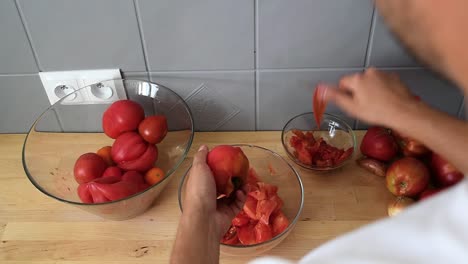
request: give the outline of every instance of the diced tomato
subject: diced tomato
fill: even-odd
[[[276,212],[282,209],[282,207],[284,203],[281,198],[277,195],[273,195],[275,196],[272,196],[268,199],[275,201],[277,205],[274,211],[275,212]]]
[[[238,238],[241,244],[246,245],[251,245],[256,243],[256,241],[254,229],[255,225],[252,223],[248,224],[238,228],[237,227],[237,232]]]
[[[305,139],[305,135],[301,130],[293,129],[292,132],[294,135],[300,139]]]
[[[309,131],[305,133],[304,138],[309,144],[314,144],[315,142],[316,141],[314,136],[312,132]]]
[[[312,163],[312,156],[310,152],[303,148],[302,149],[296,150],[296,158],[301,162],[307,165],[311,165]]]
[[[269,224],[269,220],[270,216],[276,208],[278,203],[274,200],[260,200],[262,201],[258,201],[256,211],[256,219],[259,219],[260,222],[262,222],[267,225]]]
[[[335,162],[336,165],[341,163],[342,162],[346,160],[352,155],[353,151],[353,147],[351,147],[349,148],[341,154],[339,158],[337,158],[337,160]]]
[[[248,183],[244,185],[243,189],[246,189],[244,190],[248,193],[247,194],[251,192],[257,191],[258,189],[258,187],[256,183],[254,184]]]
[[[265,190],[258,189],[253,191],[252,191],[248,193],[248,195],[256,199],[257,200],[263,200],[267,199],[267,192],[266,194]]]
[[[250,218],[242,209],[232,221],[232,225],[235,226],[240,227],[238,226],[243,226],[249,223],[250,219]]]
[[[290,145],[295,149],[297,149],[302,148],[302,144],[303,140],[300,138],[296,136],[292,136],[289,141]]]
[[[247,216],[248,216],[252,219],[258,220],[257,215],[257,200],[254,198],[248,195],[244,204],[243,209]]]
[[[259,243],[264,242],[269,240],[273,237],[272,232],[272,231],[269,225],[264,224],[263,222],[259,221],[255,226],[254,231],[255,229],[255,237],[256,243]]]
[[[273,235],[275,236],[283,232],[289,225],[289,221],[282,211],[279,211],[279,212],[272,216],[272,227]]]
[[[232,245],[236,245],[239,244],[239,238],[238,240],[237,230],[235,226],[231,226],[221,240],[221,243],[226,244]]]
[[[257,184],[260,190],[266,193],[267,197],[270,197],[276,195],[278,190],[278,187],[274,185],[269,184],[262,182],[258,182]]]

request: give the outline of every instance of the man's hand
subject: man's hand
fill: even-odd
[[[395,120],[399,119],[399,114],[402,107],[408,104],[418,104],[415,98],[401,81],[397,75],[380,71],[371,68],[362,73],[354,74],[343,77],[340,81],[337,89],[328,89],[326,95],[326,100],[331,100],[341,108],[351,115],[359,119],[369,123],[387,126],[391,127]]]
[[[245,194],[240,189],[236,193],[236,198],[234,202],[228,204],[216,200],[216,187],[214,177],[209,167],[206,162],[206,158],[208,153],[208,149],[204,144],[195,155],[193,163],[186,186],[186,192],[185,199],[183,204],[184,210],[189,215],[193,213],[203,213],[208,215],[214,219],[214,223],[221,236],[227,231],[232,220],[242,208],[245,200]]]

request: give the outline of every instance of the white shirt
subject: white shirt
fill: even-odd
[[[396,217],[384,219],[342,236],[323,245],[306,255],[299,263],[303,264],[308,263],[330,264],[335,263],[360,264],[377,263],[403,263],[440,264],[445,263],[449,264],[468,263],[468,178],[453,187],[435,195],[408,208]],[[260,258],[251,262],[251,264],[277,263],[284,264],[292,262],[277,258]]]

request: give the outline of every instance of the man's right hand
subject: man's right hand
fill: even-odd
[[[345,76],[340,81],[337,89],[328,89],[326,93],[326,101],[332,101],[349,114],[354,117],[369,123],[391,127],[398,121],[399,115],[401,115],[405,105],[410,104],[417,104],[418,102],[405,85],[400,80],[396,74],[386,73],[373,68],[369,68],[364,72]]]

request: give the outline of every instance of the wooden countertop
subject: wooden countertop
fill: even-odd
[[[280,256],[296,260],[314,248],[335,237],[386,216],[387,203],[392,196],[386,189],[384,179],[364,171],[353,162],[331,173],[319,174],[301,168],[293,163],[286,155],[280,142],[280,132],[217,132],[215,133],[196,133],[189,156],[153,207],[142,215],[128,221],[113,221],[105,220],[70,205],[59,202],[46,196],[37,190],[28,180],[22,166],[21,153],[25,135],[0,135],[0,263],[6,264],[29,263],[61,263],[74,264],[97,263],[104,264],[109,263],[167,263],[175,236],[180,213],[177,197],[177,189],[180,178],[192,159],[194,151],[203,143],[211,147],[220,144],[248,143],[258,145],[273,150],[284,156],[300,172],[305,192],[305,206],[299,221],[290,235],[279,245],[266,254]],[[246,263],[251,257],[221,257],[221,263]],[[357,131],[359,143],[364,133]]]

